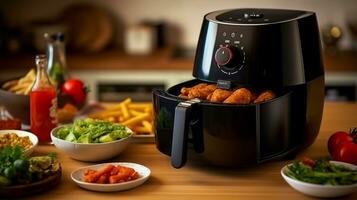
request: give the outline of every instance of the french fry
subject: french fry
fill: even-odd
[[[153,106],[149,103],[134,103],[129,105],[128,104],[129,109],[142,110],[144,111],[146,108],[149,108]]]
[[[2,87],[3,89],[7,89],[12,87],[18,84],[18,80],[11,80],[9,81],[8,81],[2,85]]]
[[[105,111],[98,113],[96,113],[89,115],[89,117],[94,118],[100,118],[102,119],[114,116],[121,115],[122,112],[120,111],[108,111],[104,112]]]
[[[33,69],[31,69],[24,77],[19,79],[19,84],[21,84],[27,82],[33,82],[35,79],[35,70]]]
[[[129,111],[132,116],[138,116],[143,114],[146,112],[141,112],[133,110],[131,110]]]
[[[120,106],[122,113],[124,119],[129,119],[130,117],[130,116],[129,112],[125,103],[121,104]]]
[[[152,107],[147,107],[147,109],[146,107],[144,111],[147,112],[152,112]]]
[[[145,127],[143,126],[136,126],[133,128],[133,132],[134,131],[138,134],[142,135],[143,134],[149,134],[152,132]]]
[[[28,95],[30,92],[33,85],[34,84],[36,75],[35,74],[35,70],[33,69],[31,69],[26,75],[21,78],[14,80],[9,81],[3,84],[2,87],[4,89],[10,92],[12,92],[16,94]]]
[[[131,103],[132,100],[130,99],[132,98],[128,98],[118,104],[110,107],[109,106],[108,110],[116,110],[120,109],[121,104],[127,104]]]
[[[140,115],[132,118],[128,120],[123,122],[122,124],[128,126],[135,124],[143,120],[145,120],[149,118],[150,117],[148,113],[146,113],[141,115]]]
[[[24,94],[27,88],[25,88],[15,91],[15,94]]]
[[[145,120],[143,122],[142,120],[142,125],[146,128],[148,133],[150,133],[154,130],[153,129],[151,122],[150,124],[149,121]]]
[[[124,117],[123,116],[119,116],[118,118],[118,122],[123,122],[124,121]]]
[[[21,90],[21,91],[27,88],[28,86],[28,84],[19,84],[14,86],[9,89],[10,92],[16,92]]]
[[[28,95],[31,91],[32,88],[34,84],[34,82],[30,84],[29,85],[26,89],[24,93],[26,95]]]

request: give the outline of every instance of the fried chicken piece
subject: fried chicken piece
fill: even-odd
[[[199,84],[191,88],[190,89],[188,94],[188,98],[191,99],[196,98],[203,99],[207,99],[207,96],[211,94],[217,87],[215,84]]]
[[[182,87],[180,92],[181,92],[182,95],[188,96],[189,93],[191,89],[196,89],[204,87],[208,85],[207,83],[202,83],[198,84],[194,86],[188,88],[186,87]]]
[[[241,88],[236,90],[225,100],[224,99],[224,103],[237,104],[248,104],[253,101],[253,95],[251,91],[245,88]]]
[[[229,90],[219,89],[219,88],[215,90],[214,91],[214,92],[210,94],[207,98],[207,100],[211,101],[212,102],[218,103],[222,102],[230,96],[233,92]]]
[[[210,101],[211,98],[213,93],[211,93],[207,96],[207,100]]]
[[[181,91],[181,95],[186,96],[188,96],[188,94],[191,88],[183,87],[182,86],[180,93]]]
[[[275,93],[270,90],[269,90],[262,92],[254,101],[254,103],[261,103],[272,99],[276,97]]]
[[[198,84],[194,86],[187,88],[189,87],[182,87],[180,92],[182,93],[179,96],[179,97],[187,99],[189,99],[188,95],[192,89],[198,89],[206,86],[209,85],[205,83],[202,83]]]

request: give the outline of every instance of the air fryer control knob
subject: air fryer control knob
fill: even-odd
[[[230,46],[226,47],[227,46],[222,46],[217,49],[215,55],[215,61],[218,66],[223,67],[229,68],[231,69],[241,65],[241,63],[243,59],[242,54],[238,48],[234,46]]]

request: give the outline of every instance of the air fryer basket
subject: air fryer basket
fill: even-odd
[[[186,149],[190,147],[205,160],[215,165],[228,166],[241,166],[255,164],[286,155],[295,151],[300,145],[298,144],[300,140],[296,138],[295,131],[292,123],[305,124],[303,117],[295,117],[299,114],[291,103],[294,95],[294,91],[280,91],[278,97],[270,101],[258,104],[238,105],[205,102],[195,103],[191,110],[188,125],[187,141],[188,145],[183,145],[180,149],[175,149],[173,144],[174,134],[175,113],[178,103],[187,101],[178,97],[180,89],[184,86],[188,87],[196,84],[202,81],[197,80],[192,80],[172,87],[166,92],[158,90],[154,91],[154,97],[156,137],[156,144],[158,149],[162,152],[171,156],[174,163],[176,159],[183,159],[181,166],[185,161]],[[186,126],[181,123],[180,127]]]

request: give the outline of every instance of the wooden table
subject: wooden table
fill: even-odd
[[[282,178],[280,174],[280,169],[287,163],[292,161],[277,161],[264,164],[253,168],[237,170],[225,169],[220,169],[202,165],[200,166],[187,164],[186,166],[180,169],[175,169],[170,166],[169,158],[158,151],[153,144],[131,144],[130,147],[113,161],[123,161],[139,163],[148,167],[152,170],[152,174],[150,178],[144,185],[129,191],[109,193],[101,193],[88,191],[80,188],[70,179],[70,172],[79,167],[93,164],[76,161],[70,158],[66,155],[57,150],[54,146],[39,146],[35,151],[36,154],[43,154],[51,152],[57,152],[63,168],[63,175],[61,183],[57,187],[50,191],[31,197],[31,199],[81,199],[85,200],[96,199],[134,199],[138,200],[153,199],[161,200],[180,199],[191,199],[189,200],[208,199],[286,199],[290,200],[297,199],[313,199],[293,190]],[[309,155],[315,158],[328,155],[326,145],[328,137],[335,131],[340,130],[348,130],[349,128],[357,126],[357,104],[353,103],[326,103],[325,106],[322,124],[318,138],[313,145],[297,156]],[[357,192],[345,198],[347,199],[357,199]]]

